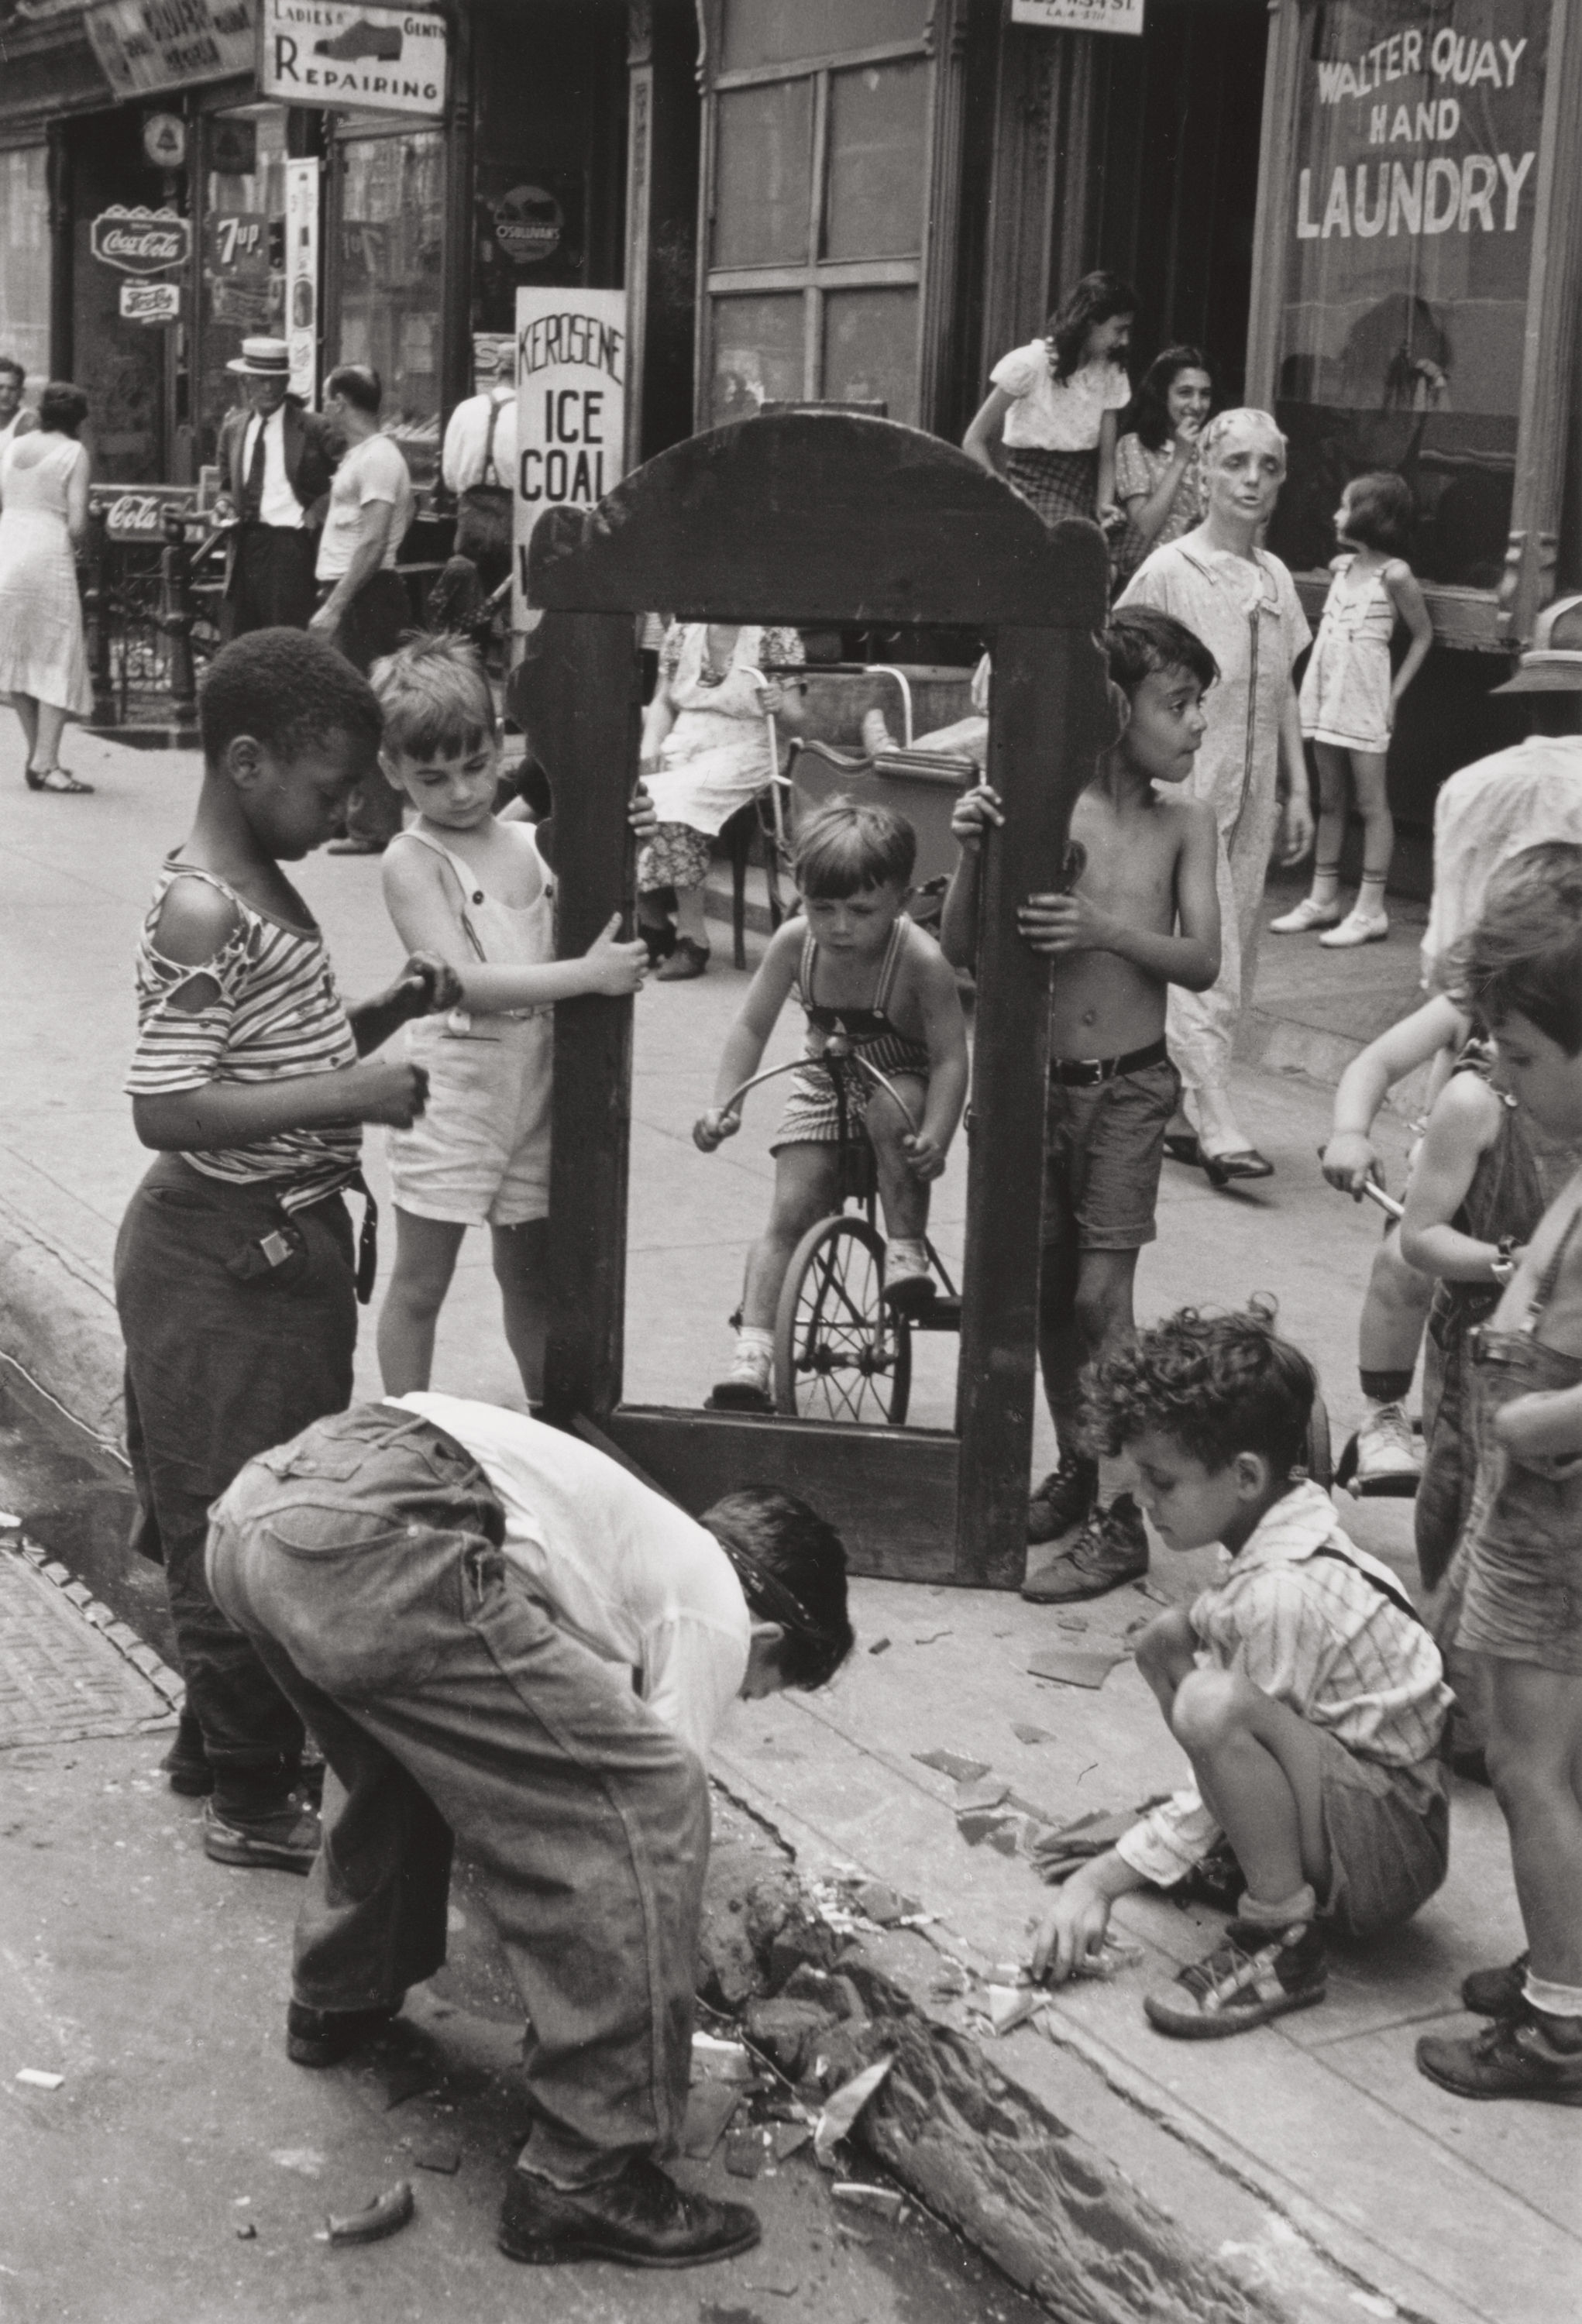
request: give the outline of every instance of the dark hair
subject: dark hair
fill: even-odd
[[[1098,270],[1083,276],[1047,321],[1045,332],[1052,348],[1052,373],[1056,381],[1065,381],[1080,366],[1087,334],[1093,326],[1121,316],[1134,316],[1140,304],[1137,291],[1124,279],[1107,270]]]
[[[73,383],[51,381],[43,388],[39,405],[39,423],[41,430],[57,432],[72,438],[89,413],[88,398]]]
[[[1241,1312],[1211,1315],[1186,1307],[1139,1335],[1133,1344],[1092,1369],[1084,1386],[1087,1425],[1094,1441],[1115,1452],[1152,1430],[1167,1436],[1210,1471],[1223,1470],[1241,1452],[1262,1454],[1281,1481],[1305,1463],[1308,1433],[1318,1385],[1313,1367],[1299,1350],[1275,1334],[1272,1307],[1254,1306]]]
[[[211,662],[199,688],[199,715],[202,748],[207,763],[217,765],[233,739],[248,734],[286,760],[338,732],[365,742],[371,754],[380,741],[383,721],[378,701],[367,681],[340,652],[319,639],[291,628],[276,627],[253,632],[223,647]]]
[[[1411,536],[1417,513],[1411,488],[1396,471],[1377,470],[1365,472],[1351,479],[1347,486],[1347,535],[1366,547],[1395,551],[1404,547]]]
[[[382,403],[383,387],[379,373],[371,366],[347,363],[337,367],[328,374],[325,389],[326,395],[339,394],[356,408],[370,415],[377,415]]]
[[[450,632],[418,635],[372,667],[369,678],[384,715],[384,746],[419,761],[430,761],[440,753],[473,750],[497,739],[498,728],[492,690],[476,646]]]
[[[916,835],[911,823],[887,807],[836,796],[804,821],[797,836],[793,870],[799,893],[815,899],[838,900],[889,882],[909,884],[916,859]]]
[[[1168,409],[1168,394],[1180,373],[1190,367],[1208,374],[1208,366],[1201,351],[1193,345],[1180,343],[1163,349],[1152,361],[1137,388],[1132,415],[1132,428],[1148,450],[1161,451],[1174,433]]]
[[[0,355],[0,373],[7,374],[14,377],[21,385],[25,385],[26,372],[23,364],[15,357],[8,355]]]
[[[800,1499],[777,1490],[746,1489],[725,1496],[703,1514],[699,1522],[716,1536],[736,1573],[751,1612],[760,1619],[779,1623],[785,1635],[774,1658],[785,1685],[808,1691],[826,1684],[851,1652],[856,1642],[847,1614],[846,1555],[838,1533]]]
[[[1142,604],[1123,607],[1111,615],[1105,636],[1109,677],[1132,699],[1147,675],[1181,670],[1197,678],[1205,692],[1217,681],[1220,673],[1215,657],[1193,631],[1163,611]]]
[[[1552,841],[1522,851],[1498,868],[1485,890],[1481,917],[1451,954],[1446,982],[1448,994],[1494,1032],[1511,1015],[1519,1013],[1573,1057],[1582,1051],[1582,845]]]

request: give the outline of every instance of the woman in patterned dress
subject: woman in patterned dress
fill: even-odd
[[[661,650],[658,687],[644,716],[641,767],[660,826],[638,859],[639,925],[660,964],[655,981],[681,981],[703,974],[709,955],[703,891],[714,839],[734,813],[754,799],[777,770],[771,763],[766,716],[792,730],[801,724],[800,704],[767,671],[805,664],[804,648],[795,629],[707,623],[671,623]],[[664,899],[666,890],[675,891],[675,934]]]
[[[58,764],[60,738],[67,716],[88,717],[92,708],[73,547],[86,530],[88,509],[89,456],[75,438],[88,410],[87,398],[73,385],[51,382],[42,396],[37,429],[9,440],[0,456],[0,694],[8,696],[23,729],[27,750],[25,778],[31,790],[85,794],[93,788]]]
[[[1115,551],[1116,580],[1123,585],[1151,550],[1178,539],[1201,522],[1207,510],[1200,453],[1200,439],[1212,403],[1212,380],[1200,351],[1194,346],[1180,343],[1162,351],[1151,364],[1136,392],[1133,427],[1118,439],[1115,460],[1115,501],[1124,510],[1128,522]]]

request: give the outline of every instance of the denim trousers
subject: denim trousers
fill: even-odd
[[[115,1253],[116,1300],[125,1343],[128,1447],[140,1505],[136,1546],[162,1564],[189,1701],[216,1772],[217,1805],[240,1812],[293,1779],[302,1748],[301,1722],[252,1646],[215,1608],[203,1575],[208,1508],[248,1459],[350,1401],[356,1321],[350,1218],[338,1194],[293,1214],[303,1249],[286,1268],[248,1279],[236,1271],[252,1244],[286,1222],[268,1185],[233,1185],[206,1176],[172,1153],[157,1158],[129,1203]]]
[[[567,2187],[610,2177],[631,2155],[674,2152],[686,2107],[701,1891],[710,1840],[707,1779],[698,1760],[634,1693],[632,1674],[566,1634],[502,1552],[504,1517],[492,1488],[470,1455],[430,1423],[386,1405],[365,1405],[322,1421],[246,1466],[214,1512],[208,1570],[216,1601],[249,1638],[325,1749],[324,1838],[297,1924],[293,1986],[298,2001],[324,2011],[387,2006],[443,1964],[453,1835],[476,1864],[530,2024],[523,2055],[534,2120],[521,2163]]]

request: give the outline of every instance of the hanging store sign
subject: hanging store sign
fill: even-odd
[[[310,405],[317,401],[319,333],[319,162],[315,159],[289,160],[285,166],[286,214],[285,231],[286,296],[286,335],[290,361],[290,390]]]
[[[441,17],[411,8],[348,5],[348,0],[260,0],[258,83],[262,96],[301,106],[367,109],[430,117],[442,114],[446,102],[449,29]]]
[[[199,497],[197,487],[168,484],[134,487],[95,487],[90,493],[90,504],[95,513],[105,515],[108,537],[117,540],[146,541],[162,539],[167,515],[189,516],[196,512]]]
[[[513,187],[497,201],[493,209],[495,237],[513,265],[522,266],[542,263],[553,255],[561,244],[565,225],[564,211],[553,194],[542,188],[525,184]]]
[[[1049,29],[1141,35],[1144,29],[1144,0],[1011,0],[1011,22]]]
[[[119,285],[119,312],[122,319],[146,324],[166,324],[180,320],[181,309],[181,289],[180,283],[129,280]]]
[[[116,204],[93,219],[90,226],[91,254],[104,263],[128,273],[150,274],[185,265],[191,256],[192,232],[190,221],[167,208],[154,212],[143,206],[129,208]]]
[[[102,72],[117,98],[204,83],[253,69],[256,41],[254,0],[99,0],[87,10],[86,29]]]
[[[187,151],[187,134],[185,122],[176,114],[162,111],[150,115],[143,122],[143,141],[144,152],[152,163],[163,170],[178,170],[184,165]]]
[[[550,507],[592,507],[619,481],[623,474],[627,364],[627,309],[624,291],[519,289],[516,300],[517,466],[514,498],[515,597],[519,627],[523,625],[529,542],[539,518]]]

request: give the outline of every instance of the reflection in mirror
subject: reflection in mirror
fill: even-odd
[[[933,936],[956,853],[949,820],[961,790],[981,778],[987,739],[987,669],[976,633],[946,630],[906,641],[772,623],[660,623],[648,626],[651,653],[641,757],[658,825],[639,855],[639,914],[656,966],[636,1009],[624,1401],[781,1413],[879,1425],[954,1426],[967,1146],[958,1126],[970,1019]],[[942,1172],[933,1176],[935,1137],[948,1148]]]

